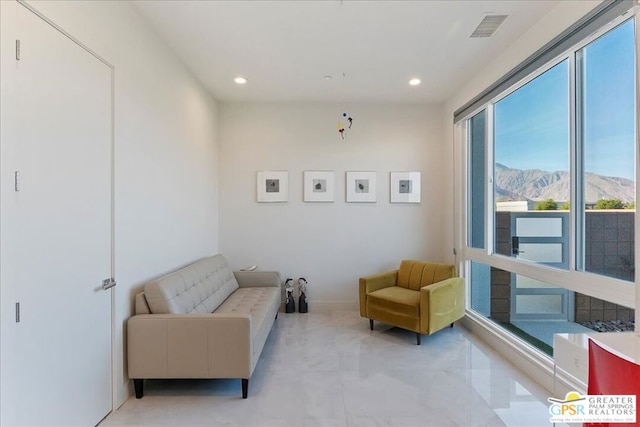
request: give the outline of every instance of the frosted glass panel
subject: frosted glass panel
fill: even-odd
[[[557,287],[541,281],[524,276],[520,275],[516,275],[516,287],[520,289],[531,288],[536,288],[534,289],[542,288],[546,288],[557,289]]]
[[[520,252],[518,258],[535,262],[558,263],[562,262],[562,243],[519,243]]]
[[[555,218],[543,218],[528,217],[524,218],[516,218],[516,235],[520,237],[562,237],[562,218],[559,217]]]
[[[516,314],[562,314],[562,295],[557,294],[553,295],[516,295]]]

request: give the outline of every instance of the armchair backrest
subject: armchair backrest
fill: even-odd
[[[396,285],[413,290],[418,290],[423,287],[443,280],[457,276],[455,265],[434,263],[411,260],[403,260],[399,268]]]

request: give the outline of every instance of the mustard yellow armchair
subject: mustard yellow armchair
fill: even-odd
[[[360,315],[370,320],[370,329],[373,330],[373,321],[376,320],[416,332],[417,345],[421,344],[421,334],[429,335],[449,325],[453,328],[453,323],[463,317],[465,309],[464,296],[464,279],[457,277],[455,266],[451,265],[408,260],[403,260],[398,270],[360,278],[359,283]]]

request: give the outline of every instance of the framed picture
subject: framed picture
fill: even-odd
[[[421,193],[420,184],[421,176],[421,172],[390,172],[390,199],[391,203],[420,203]]]
[[[351,172],[347,171],[346,174],[346,202],[370,202],[375,203],[377,200],[377,189],[376,180],[377,176],[376,172],[363,172],[357,171]]]
[[[334,171],[304,171],[304,202],[334,202]]]
[[[259,171],[257,174],[257,202],[288,202],[288,171]]]

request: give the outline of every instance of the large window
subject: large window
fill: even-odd
[[[569,128],[569,83],[568,60],[564,60],[495,103],[494,136],[494,191],[496,217],[495,224],[496,253],[564,268],[568,268],[568,232],[566,211],[551,216],[504,214],[514,212],[536,212],[544,210],[565,210],[569,204],[570,196],[569,154],[570,141]]]
[[[581,189],[579,204],[585,215],[579,235],[583,248],[578,257],[578,268],[591,272],[630,281],[634,280],[633,222],[635,206],[635,127],[634,22],[629,20],[576,52],[578,109],[577,119],[578,129],[577,135],[583,152],[582,160]]]
[[[633,325],[635,253],[634,249],[636,157],[635,39],[633,19],[628,19],[575,47],[490,101],[466,120],[467,159],[466,236],[465,265],[471,288],[470,308],[548,353],[552,353],[550,336],[554,333],[564,332],[630,330]]]

